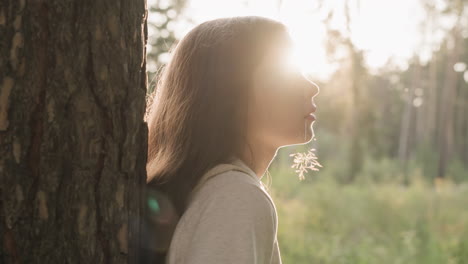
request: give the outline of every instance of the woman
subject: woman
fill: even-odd
[[[256,16],[217,19],[205,22],[192,29],[178,44],[172,53],[172,57],[162,74],[148,119],[149,132],[148,161],[147,165],[149,193],[148,203],[153,221],[145,239],[148,249],[163,251],[162,257],[168,264],[179,263],[203,264],[218,263],[242,263],[249,264],[282,263],[276,237],[277,225],[276,208],[261,179],[275,155],[279,147],[294,144],[305,144],[313,138],[311,123],[315,120],[312,114],[316,108],[312,99],[319,91],[318,87],[304,77],[296,67],[292,67],[289,61],[293,43],[285,26],[278,21]]]

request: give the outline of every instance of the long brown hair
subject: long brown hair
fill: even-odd
[[[240,158],[247,148],[252,153],[251,147],[247,141],[247,115],[253,74],[256,66],[275,48],[282,47],[287,29],[282,23],[271,19],[255,16],[243,16],[211,20],[198,25],[185,35],[172,52],[172,57],[160,76],[152,101],[149,105],[147,119],[149,129],[148,144],[146,205],[145,214],[143,228],[142,263],[164,263],[177,222],[187,208],[189,195],[202,175],[217,164],[228,163],[234,158]],[[155,219],[153,213],[154,209],[159,211]],[[249,164],[255,161],[245,161]]]
[[[187,197],[201,176],[209,169],[219,163],[228,162],[233,157],[239,157],[245,147],[250,148],[246,141],[246,122],[248,101],[252,75],[256,66],[267,53],[270,47],[281,42],[287,29],[282,23],[271,19],[255,16],[243,16],[211,20],[198,25],[185,35],[173,51],[171,60],[162,72],[148,118],[149,134],[148,143],[147,182],[165,193],[170,199],[180,216],[186,210]]]

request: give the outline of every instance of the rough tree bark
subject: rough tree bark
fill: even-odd
[[[145,0],[123,0],[119,1],[101,0],[8,0],[0,2],[0,210],[0,263],[136,263],[138,225],[132,224],[139,216],[142,189],[146,182],[147,124],[143,121],[147,81],[146,68],[147,12]]]

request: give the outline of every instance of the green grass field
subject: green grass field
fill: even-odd
[[[440,182],[434,186],[416,175],[409,187],[391,183],[377,183],[362,182],[345,185],[337,184],[332,177],[327,177],[319,173],[313,172],[314,180],[299,181],[296,175],[290,170],[270,170],[272,178],[271,193],[277,207],[279,223],[278,228],[278,237],[283,263],[288,264],[316,263],[325,264],[396,264],[400,263],[417,264],[468,264],[468,183],[453,184],[449,182]]]

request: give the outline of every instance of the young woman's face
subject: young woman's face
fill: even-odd
[[[255,139],[271,146],[280,146],[307,143],[313,138],[314,134],[312,124],[315,121],[304,117],[315,111],[316,106],[312,99],[319,93],[319,87],[312,82],[306,79],[298,67],[290,63],[290,54],[291,49],[278,48],[269,52],[264,61],[262,61],[254,73],[252,94],[249,109],[248,124],[250,128],[250,133]]]

